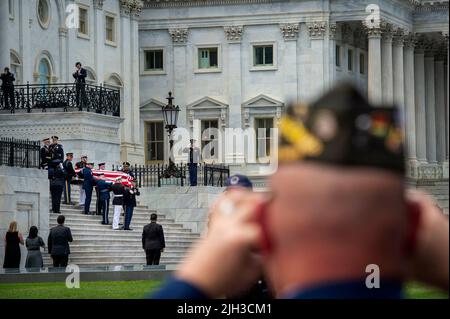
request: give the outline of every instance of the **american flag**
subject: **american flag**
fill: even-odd
[[[122,183],[124,186],[131,187],[134,180],[135,179],[128,174],[124,172],[119,171],[99,170],[92,169],[92,172],[94,177],[98,177],[99,173],[104,173],[105,179],[107,181],[109,181],[114,182],[117,177],[122,177]],[[82,178],[78,177],[78,173],[83,169],[75,169],[76,176],[75,177],[74,182],[76,183],[80,183],[82,182]]]

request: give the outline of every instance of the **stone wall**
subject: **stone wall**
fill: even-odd
[[[106,162],[108,170],[112,164],[118,164],[120,161],[120,145],[119,126],[123,120],[122,118],[88,112],[80,112],[48,112],[30,113],[0,114],[0,137],[13,137],[23,139],[37,140],[54,135],[58,136],[65,152],[74,152],[74,162],[79,161],[81,155],[87,155],[89,160],[97,164],[99,162]]]
[[[4,257],[4,237],[11,221],[15,220],[18,224],[19,231],[23,234],[24,240],[28,234],[29,228],[34,225],[38,227],[40,236],[47,242],[49,227],[49,185],[46,171],[28,168],[20,168],[0,166],[0,265],[2,268]],[[22,255],[21,262],[22,268],[25,264],[26,254],[26,248],[21,246]]]
[[[185,227],[189,228],[194,232],[200,233],[204,231],[206,227],[208,210],[211,204],[219,194],[223,192],[224,188],[199,186],[197,187],[188,187],[169,186],[158,188],[140,188],[141,195],[138,200],[143,204],[146,205],[151,209],[157,210],[158,213],[174,219],[176,223],[181,223]]]

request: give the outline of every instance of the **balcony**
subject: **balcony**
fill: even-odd
[[[79,111],[94,112],[98,114],[110,115],[120,117],[120,91],[116,89],[106,88],[102,86],[98,86],[87,84],[84,85],[84,93],[82,88],[77,90],[75,83],[56,83],[54,84],[34,84],[16,85],[14,88],[14,103],[6,99],[3,90],[0,90],[0,113],[22,113],[53,112],[64,112]]]

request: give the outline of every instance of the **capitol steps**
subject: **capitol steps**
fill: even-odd
[[[144,226],[150,222],[150,215],[157,212],[139,204],[134,210],[131,226],[132,231],[112,230],[112,225],[101,225],[102,216],[90,215],[85,215],[82,208],[76,206],[61,204],[61,212],[66,218],[65,225],[71,228],[74,241],[70,245],[71,253],[69,257],[69,263],[73,263],[79,266],[145,264],[145,253],[142,247],[141,235]],[[166,248],[161,256],[161,264],[176,264],[181,262],[191,245],[200,238],[200,234],[194,233],[180,224],[162,214],[158,214],[158,223],[163,226],[166,243]],[[57,225],[56,219],[58,214],[50,213],[50,228]],[[44,262],[46,266],[51,265],[51,259],[48,254],[44,254]],[[109,210],[109,221],[112,223],[113,211],[111,199]],[[91,211],[95,211],[95,192],[94,192],[91,205]],[[72,192],[72,201],[76,202],[78,192]],[[121,216],[120,223],[124,221],[125,217]]]
[[[418,182],[416,186],[419,189],[431,195],[434,199],[440,208],[443,209],[444,213],[448,215],[449,213],[449,179],[445,180],[423,180]]]

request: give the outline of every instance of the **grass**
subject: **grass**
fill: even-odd
[[[70,289],[66,288],[65,283],[60,282],[48,283],[16,283],[0,284],[0,299],[140,299],[150,292],[156,289],[162,282],[155,280],[148,280],[146,281],[112,281],[82,282],[79,289]],[[413,299],[437,299],[448,298],[448,294],[436,289],[416,283],[407,283],[405,291],[406,297]]]

